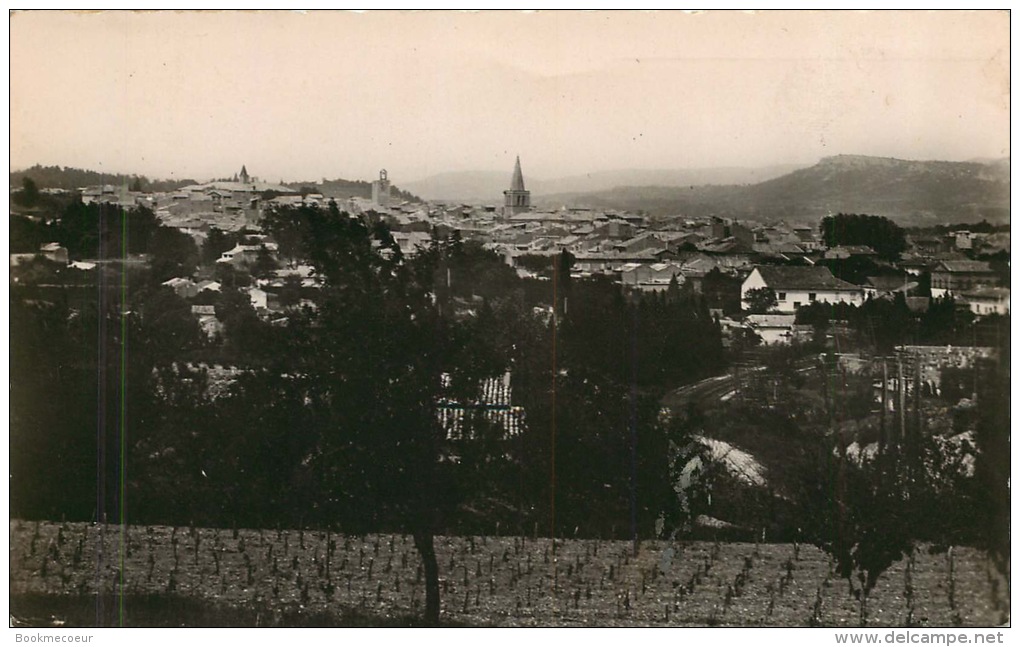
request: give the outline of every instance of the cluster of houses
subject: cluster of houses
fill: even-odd
[[[816,226],[780,222],[767,224],[714,217],[694,219],[679,217],[657,219],[629,212],[581,208],[541,209],[531,207],[518,160],[502,207],[434,204],[421,217],[421,235],[427,238],[426,223],[459,230],[463,238],[476,238],[500,254],[523,276],[534,276],[535,258],[570,252],[575,276],[609,275],[631,291],[666,291],[671,284],[688,286],[722,316],[736,315],[732,325],[753,329],[766,344],[787,342],[807,332],[794,324],[796,309],[814,303],[861,305],[868,299],[903,295],[912,309],[924,310],[930,298],[915,296],[924,275],[930,276],[931,298],[951,297],[976,315],[1009,314],[1009,288],[1000,284],[1000,275],[986,262],[972,257],[1010,250],[1009,233],[980,234],[963,230],[915,237],[899,262],[882,262],[872,248],[861,245],[826,246]],[[865,259],[876,270],[856,284],[837,278],[829,268],[835,263]],[[748,315],[748,291],[768,287],[776,295],[777,306],[767,313]],[[391,226],[400,231],[411,224],[415,217],[392,212]]]
[[[677,217],[657,219],[629,212],[581,208],[541,209],[531,207],[518,160],[502,207],[434,204],[418,219],[422,233],[429,224],[459,230],[463,238],[477,238],[499,253],[523,275],[531,275],[520,260],[570,252],[576,276],[610,275],[632,290],[663,291],[672,283],[688,283],[695,292],[706,295],[711,306],[727,313],[747,309],[746,293],[753,288],[771,287],[779,301],[774,314],[793,315],[799,307],[814,302],[860,304],[867,299],[912,294],[919,286],[920,274],[930,273],[932,298],[951,296],[979,315],[1009,313],[1008,288],[999,286],[999,276],[986,261],[972,260],[971,256],[1009,250],[1009,233],[981,234],[965,231],[916,237],[898,263],[881,262],[872,248],[861,245],[826,246],[816,226],[780,222],[767,224],[714,217],[696,219]],[[866,258],[880,269],[857,285],[836,278],[823,264]],[[414,227],[415,216],[392,212],[391,226],[398,231]]]
[[[861,245],[826,247],[816,227],[795,223],[767,223],[719,218],[657,218],[619,210],[583,208],[540,209],[532,206],[518,159],[502,206],[394,201],[388,174],[384,169],[372,184],[372,199],[323,191],[301,193],[282,184],[267,183],[249,175],[245,167],[231,180],[192,185],[167,193],[136,193],[110,186],[85,188],[82,199],[150,207],[165,225],[178,228],[203,243],[211,227],[241,235],[239,245],[223,253],[217,262],[240,269],[250,268],[263,253],[278,261],[276,243],[262,234],[259,224],[265,211],[279,205],[325,205],[334,200],[342,210],[386,221],[404,255],[411,255],[437,237],[457,232],[464,240],[476,240],[502,256],[521,276],[530,277],[545,258],[569,252],[577,278],[608,275],[631,291],[667,291],[671,285],[685,286],[704,297],[708,305],[719,315],[755,331],[765,343],[784,343],[804,333],[793,322],[797,308],[817,302],[860,305],[870,298],[888,298],[902,292],[913,309],[924,309],[928,299],[914,296],[923,274],[929,276],[931,298],[950,296],[977,315],[1009,314],[1009,288],[999,284],[999,276],[986,261],[972,259],[977,255],[1009,250],[1009,233],[980,234],[966,231],[913,237],[898,263],[881,262],[871,248]],[[296,278],[304,289],[318,285],[310,266],[286,266],[248,288],[253,306],[270,318],[281,312],[275,292]],[[880,270],[856,284],[836,278],[826,264],[867,258]],[[766,314],[747,315],[749,291],[762,288],[772,289],[778,303]],[[190,277],[177,277],[170,287],[185,295],[209,288],[210,281],[194,283]],[[49,243],[38,253],[67,264],[66,250]],[[12,264],[25,260],[12,256]]]

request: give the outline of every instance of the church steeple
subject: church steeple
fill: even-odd
[[[525,187],[520,162],[519,155],[516,159],[510,190],[513,191],[525,191]]]
[[[530,211],[530,192],[526,190],[522,173],[519,156],[516,158],[510,190],[504,191],[504,202],[503,215],[508,217],[518,213]]]

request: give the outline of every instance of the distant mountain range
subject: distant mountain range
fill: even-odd
[[[713,216],[814,223],[829,213],[863,213],[891,217],[906,226],[928,226],[943,223],[962,223],[986,220],[993,224],[1010,223],[1010,158],[984,159],[965,162],[917,161],[853,155],[830,156],[811,166],[732,167],[682,170],[617,170],[546,180],[524,177],[535,206],[547,208],[580,207],[641,211],[658,216]],[[503,172],[450,172],[403,184],[393,192],[400,199],[414,200],[416,195],[423,199],[501,205],[503,191],[510,185],[511,171]],[[170,190],[194,180],[150,180],[144,176],[100,174],[89,170],[38,166],[10,173],[11,187],[20,187],[23,177],[31,177],[40,188],[53,187],[69,189],[92,184],[139,185],[145,190]],[[370,183],[337,179],[325,183],[289,183],[296,188],[309,184],[328,194],[370,196]]]
[[[803,165],[781,165],[757,168],[749,167],[730,167],[695,169],[634,169],[603,171],[554,179],[540,179],[527,175],[525,164],[525,185],[534,197],[548,195],[601,192],[619,187],[638,186],[656,186],[675,187],[718,184],[741,184],[756,183],[777,177],[803,167]],[[509,187],[512,173],[510,169],[504,172],[486,171],[447,172],[416,181],[401,183],[404,189],[429,200],[473,203],[502,204],[502,192]]]
[[[974,222],[986,219],[993,223],[1008,223],[1010,215],[1010,158],[977,162],[915,161],[852,155],[839,155],[822,159],[819,163],[750,185],[706,186],[623,186],[601,191],[535,196],[532,201],[539,206],[554,207],[564,206],[642,210],[654,215],[679,215],[694,217],[710,215],[765,220],[809,221],[813,223],[828,213],[865,213],[890,217],[907,226],[921,226],[949,222]]]

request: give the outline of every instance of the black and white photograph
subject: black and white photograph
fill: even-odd
[[[1010,269],[1010,10],[564,10],[160,10],[36,11],[9,11],[9,641],[94,643],[145,638],[197,640],[189,630],[273,628],[298,641],[310,631],[406,630],[494,629],[471,639],[534,640],[514,628],[673,628],[666,641],[776,640],[777,644],[1008,643],[1011,614]],[[649,633],[608,633],[615,644]]]

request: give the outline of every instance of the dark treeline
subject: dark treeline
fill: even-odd
[[[829,248],[841,245],[865,245],[871,247],[882,259],[895,260],[907,248],[904,230],[886,217],[860,214],[839,214],[833,216],[827,216],[822,219],[820,230],[825,243]]]
[[[814,325],[816,341],[821,341],[825,335],[838,335],[834,324],[843,323],[856,338],[849,340],[880,353],[888,353],[899,345],[943,345],[1000,347],[1009,337],[1009,316],[989,315],[978,319],[968,308],[962,307],[950,296],[931,300],[926,310],[919,312],[911,311],[902,293],[891,299],[870,299],[862,305],[816,303],[798,309],[796,323]]]
[[[55,188],[67,190],[74,190],[89,186],[100,185],[127,186],[132,190],[145,191],[171,191],[184,186],[195,184],[195,180],[190,179],[172,180],[151,180],[144,175],[113,173],[103,173],[70,167],[36,165],[24,170],[11,172],[9,176],[11,186],[21,186],[24,177],[30,178],[41,188]]]
[[[330,197],[360,197],[368,199],[372,197],[372,183],[368,181],[337,178],[332,180],[324,179],[320,182],[310,181],[298,181],[285,183],[286,185],[298,191],[303,195],[307,195],[311,193],[321,193]],[[421,202],[420,198],[409,192],[402,190],[395,186],[391,186],[391,197],[401,200],[413,202]]]
[[[148,255],[151,268],[150,278],[157,283],[175,276],[190,275],[199,263],[199,250],[192,238],[176,229],[162,226],[151,210],[143,207],[124,209],[118,205],[93,203],[85,204],[79,199],[72,199],[56,209],[46,221],[39,221],[20,216],[10,216],[10,251],[17,253],[35,253],[43,243],[56,242],[66,248],[71,258],[103,261],[122,259],[143,254]]]
[[[972,223],[941,224],[928,227],[918,227],[911,230],[924,233],[930,232],[942,234],[958,231],[968,231],[974,233],[983,233],[987,234],[1003,232],[1010,232],[1010,223],[998,224],[993,224],[984,219],[979,222]]]
[[[564,358],[623,385],[633,385],[655,395],[662,395],[661,387],[673,387],[719,373],[724,367],[721,329],[702,299],[686,288],[680,289],[675,282],[666,291],[627,298],[609,278],[573,282],[565,288],[568,298],[561,334],[561,347]]]

